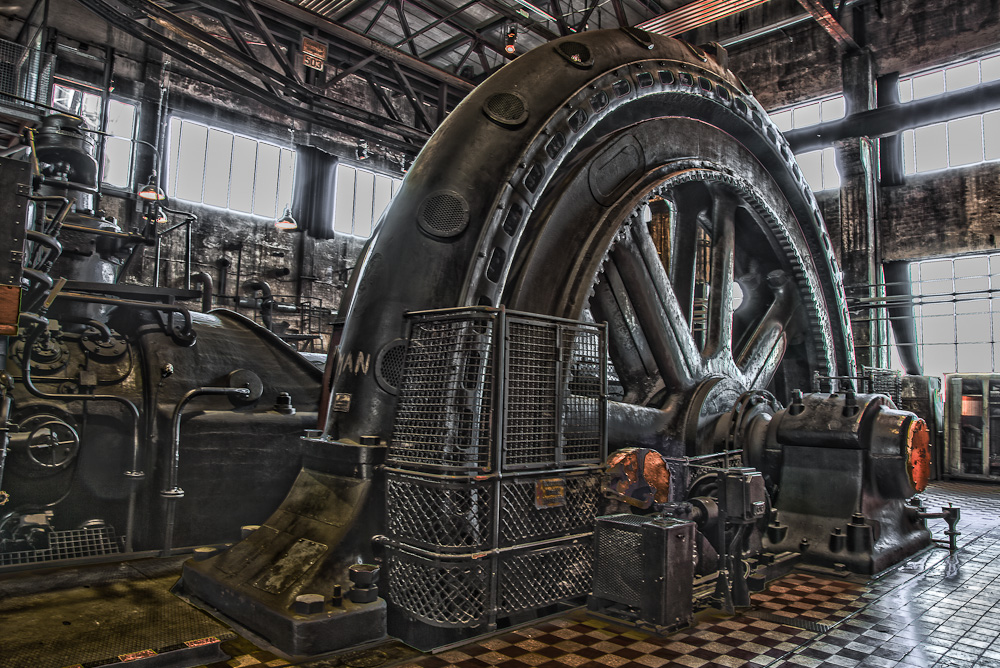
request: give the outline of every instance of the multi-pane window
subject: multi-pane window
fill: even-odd
[[[181,118],[170,117],[166,190],[168,197],[271,218],[277,217],[291,201],[295,152],[290,149]]]
[[[846,113],[845,98],[841,95],[813,101],[778,111],[769,114],[770,118],[782,132],[842,119]],[[796,160],[807,182],[814,191],[840,188],[841,183],[840,176],[836,166],[835,149],[829,148],[805,152],[796,155]]]
[[[339,233],[368,237],[392,198],[396,193],[402,180],[398,178],[376,173],[345,164],[339,164],[337,168],[334,225],[334,230]]]
[[[137,105],[117,99],[110,99],[108,107],[108,115],[104,147],[103,184],[125,189],[132,189],[134,142],[137,123]],[[84,119],[90,130],[101,130],[102,100],[98,94],[64,84],[55,84],[53,88],[53,106]]]
[[[934,375],[955,372],[996,372],[1000,367],[1000,300],[993,299],[996,290],[1000,290],[1000,254],[935,259],[911,263],[910,268],[917,332],[917,342],[925,374]]]
[[[904,170],[905,174],[924,173],[1000,159],[1000,110],[903,131]],[[972,87],[1000,79],[1000,56],[995,55],[906,77],[899,79],[899,93],[901,102],[906,103]]]

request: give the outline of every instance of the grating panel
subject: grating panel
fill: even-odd
[[[634,607],[640,607],[643,584],[642,545],[643,539],[641,525],[651,520],[649,516],[633,515],[616,515],[618,516],[600,518],[597,523],[596,540],[597,544],[596,549],[597,558],[595,566],[594,596],[622,603]]]
[[[580,325],[576,326],[562,326],[560,333],[562,376],[568,397],[563,406],[563,431],[562,460],[571,463],[602,462],[604,405],[604,361],[605,355],[603,339],[604,330],[592,326]]]
[[[113,554],[120,553],[113,526],[63,531],[53,531],[49,533],[49,547],[45,549],[0,553],[0,566],[7,566]]]
[[[540,607],[585,594],[591,590],[593,570],[592,541],[588,539],[575,541],[543,548],[502,554],[500,558],[499,573],[498,612],[503,615]]]
[[[583,475],[565,476],[561,478],[565,484],[565,500],[563,504],[552,507],[536,507],[536,484],[547,479],[543,475],[504,480],[501,485],[500,532],[500,545],[504,546],[592,530],[600,497],[600,471],[595,469]]]
[[[438,551],[466,551],[487,549],[492,539],[492,507],[493,497],[492,482],[469,481],[465,482],[444,482],[438,479],[389,472],[387,476],[387,512],[390,535],[396,540]]]
[[[509,344],[505,440],[503,456],[505,468],[521,468],[529,466],[543,466],[556,461],[559,389],[558,326],[553,324],[510,319],[508,335]]]
[[[488,604],[490,575],[487,561],[467,558],[450,561],[431,560],[396,549],[389,551],[388,566],[388,593],[392,602],[414,617],[432,626],[445,627],[475,627],[484,621]]]
[[[7,106],[24,107],[32,110],[35,106],[24,100],[29,100],[47,104],[49,100],[49,93],[54,65],[54,56],[35,49],[29,48],[7,40],[0,40],[0,102]]]
[[[493,410],[494,375],[491,351],[494,335],[494,314],[484,312],[466,313],[459,316],[413,321],[392,439],[386,460],[396,465],[465,470],[490,468]]]

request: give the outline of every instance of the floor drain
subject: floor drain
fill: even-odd
[[[799,617],[790,617],[757,610],[747,613],[748,616],[770,622],[782,624],[818,633],[825,633],[833,629],[835,625],[830,625],[822,624],[810,619]]]

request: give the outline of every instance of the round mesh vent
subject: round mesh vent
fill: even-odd
[[[528,116],[528,112],[524,98],[514,92],[501,92],[490,96],[485,102],[483,108],[485,114],[492,120],[502,125],[509,126],[516,126],[525,122]]]
[[[417,215],[418,224],[425,232],[438,237],[452,237],[458,235],[466,228],[469,218],[468,204],[462,196],[453,191],[437,191],[427,196],[421,205]]]
[[[593,57],[588,47],[580,42],[567,41],[559,44],[556,48],[557,53],[573,65],[579,68],[584,69],[592,67],[594,63]]]
[[[378,354],[375,370],[376,380],[383,390],[391,394],[397,394],[402,379],[406,349],[406,341],[402,339],[397,339],[386,344]]]

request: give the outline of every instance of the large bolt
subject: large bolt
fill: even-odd
[[[310,615],[322,613],[324,609],[324,604],[325,600],[323,595],[318,594],[301,594],[296,597],[293,604],[293,609],[295,613],[305,615]]]

